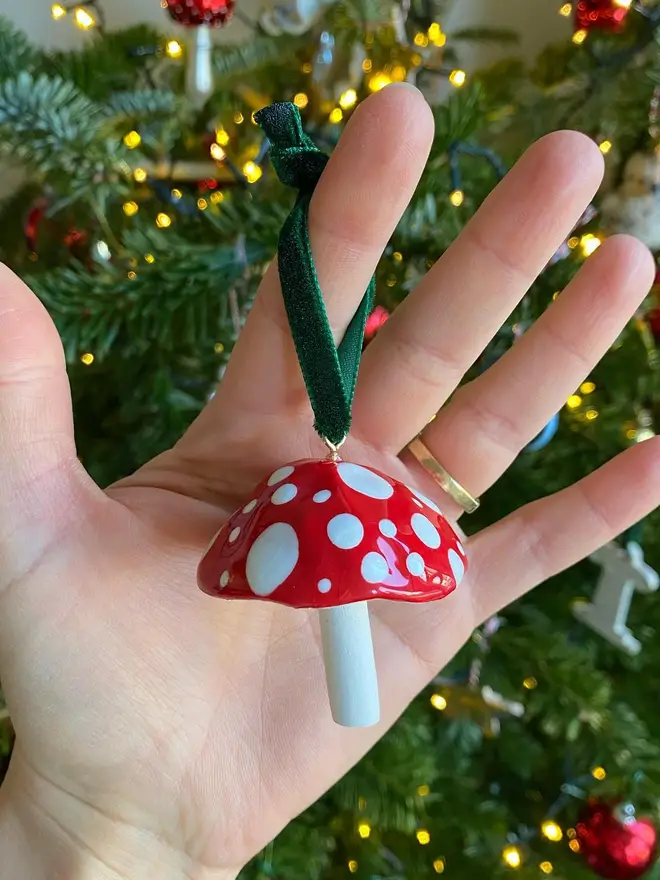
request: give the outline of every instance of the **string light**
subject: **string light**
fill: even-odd
[[[599,414],[597,410],[592,408],[592,409],[587,410],[585,414],[587,420],[592,421],[598,418]]]
[[[133,173],[134,178],[138,183],[142,183],[146,181],[148,176],[146,170],[142,168],[136,168]]]
[[[587,233],[580,238],[580,246],[585,257],[587,257],[594,253],[595,251],[602,243],[599,237],[591,233]]]
[[[138,213],[139,209],[138,204],[134,201],[130,201],[123,204],[123,210],[125,214],[129,217],[131,217]]]
[[[396,276],[392,275],[390,275],[387,280],[386,282],[386,286],[390,288],[396,286],[397,280]]]
[[[128,280],[135,280],[137,277],[137,273],[132,270],[127,273]]]
[[[414,44],[420,47],[424,48],[428,46],[429,40],[428,36],[420,31],[419,33],[415,34],[414,39]]]
[[[392,82],[391,77],[386,72],[382,71],[372,75],[368,82],[368,87],[371,92],[376,92],[381,90]]]
[[[572,42],[577,45],[581,45],[586,39],[589,32],[585,29],[579,29],[573,33],[572,38]]]
[[[637,437],[637,433],[636,429],[632,428],[631,428],[626,431],[626,438],[630,440],[635,440]]]
[[[403,260],[403,256],[401,252],[397,251],[393,253],[393,258],[396,262],[400,262]]]
[[[244,115],[240,112],[236,112],[233,117],[236,124],[242,124],[244,120]]]
[[[543,822],[541,826],[541,832],[547,839],[553,842],[559,842],[563,837],[563,832],[560,826],[554,820],[548,819]]]
[[[548,861],[545,861],[541,863],[540,862],[539,867],[542,872],[546,874],[551,874],[553,871],[553,867],[552,863]]]
[[[538,683],[537,679],[532,676],[528,676],[523,681],[523,687],[526,689],[531,690],[537,687]]]
[[[600,150],[603,155],[607,155],[611,151],[612,147],[612,142],[609,140],[603,140],[599,145]]]
[[[165,51],[168,56],[173,59],[178,59],[182,57],[183,53],[183,48],[180,42],[175,39],[170,39],[166,44]]]
[[[96,25],[96,20],[84,7],[77,7],[74,12],[74,19],[77,26],[84,30],[88,30]]]
[[[183,195],[182,191],[176,188],[175,188],[171,190],[171,196],[174,201],[179,201],[183,196]]]
[[[580,851],[580,844],[578,840],[576,839],[571,839],[568,844],[570,849],[574,852],[576,852],[576,853]]]
[[[199,198],[197,201],[197,205],[200,211],[205,211],[208,207],[208,201],[204,198]]]
[[[442,695],[438,694],[433,694],[430,699],[431,705],[439,711],[444,711],[447,706],[447,701]]]
[[[210,194],[210,200],[212,204],[216,205],[224,201],[224,193],[217,191]]]
[[[576,831],[575,829],[571,827],[566,830],[566,836],[570,839],[574,839],[576,836]]]
[[[224,352],[224,347],[223,343],[219,342],[215,343],[214,348],[215,353],[220,354]]]
[[[159,228],[169,228],[172,223],[172,218],[167,214],[162,212],[157,215],[156,219],[156,223]]]
[[[452,192],[449,197],[451,204],[457,207],[463,204],[464,200],[464,194],[462,190],[457,189]]]
[[[427,33],[430,40],[437,47],[441,47],[445,45],[447,37],[442,31],[440,26],[436,21],[429,26]]]
[[[465,71],[458,69],[451,71],[449,78],[449,82],[454,86],[458,88],[462,87],[465,84],[467,76]]]
[[[352,873],[357,873],[358,869],[358,862],[355,860],[349,860],[348,865],[349,871]]]
[[[144,256],[144,260],[148,263],[151,264],[155,263],[155,257],[153,254],[149,253]]]
[[[358,832],[359,836],[363,839],[368,839],[371,834],[371,826],[366,822],[361,822],[358,826]]]
[[[561,16],[568,17],[572,14],[572,4],[568,2],[559,7],[558,11]]]
[[[329,115],[329,121],[334,124],[338,124],[343,118],[343,111],[339,108],[334,108]]]
[[[254,111],[251,115],[251,120],[252,124],[257,125],[256,112],[258,111]]]
[[[298,108],[303,109],[308,105],[309,101],[307,94],[301,92],[296,94],[294,98],[293,102]]]
[[[421,797],[427,797],[430,793],[430,787],[424,783],[417,788],[417,794]]]
[[[419,844],[424,846],[429,844],[431,840],[431,836],[428,830],[424,829],[419,829],[416,833],[416,837]]]
[[[94,354],[89,352],[81,355],[80,359],[82,363],[86,366],[91,366],[94,362],[95,358]]]
[[[249,183],[253,183],[260,179],[263,173],[261,167],[251,160],[250,160],[243,165],[243,173]]]
[[[339,99],[339,105],[344,109],[348,109],[352,107],[356,104],[357,100],[357,92],[353,88],[345,90]]]
[[[391,77],[394,82],[400,82],[404,80],[407,72],[405,67],[401,64],[396,64],[392,69],[391,73]]]
[[[584,395],[589,394],[594,392],[596,388],[595,383],[591,381],[586,381],[580,386],[580,390]]]
[[[632,5],[632,0],[614,0],[614,5],[615,5],[622,8],[627,9]]]
[[[591,774],[594,778],[600,781],[604,780],[607,775],[605,768],[601,766],[598,766],[592,769]]]
[[[307,62],[306,62],[302,65],[301,69],[303,73],[307,74],[311,73],[313,68],[311,63]]]
[[[580,239],[576,236],[572,236],[567,240],[567,244],[570,249],[573,249],[577,247],[580,241]]]
[[[213,143],[210,147],[210,154],[213,159],[219,162],[224,160],[226,158],[226,154],[222,147],[217,143]]]
[[[227,131],[223,127],[219,127],[216,131],[216,141],[220,146],[225,146],[229,143],[230,137]]]
[[[520,849],[516,846],[512,845],[504,848],[502,852],[502,857],[505,863],[511,868],[518,869],[522,863],[522,855]]]
[[[444,873],[445,867],[445,861],[441,858],[437,858],[439,859],[434,860],[433,865],[434,871],[438,874]]]
[[[133,130],[125,135],[123,139],[125,145],[130,149],[135,149],[140,146],[142,140],[141,136],[137,131]]]
[[[372,61],[369,59],[365,59],[362,63],[362,68],[364,72],[370,72],[372,69]]]
[[[51,8],[51,15],[54,20],[59,20],[67,15],[67,9],[58,3],[54,3]]]
[[[569,396],[567,400],[566,404],[569,409],[576,409],[580,406],[582,402],[582,398],[578,394],[574,394]]]

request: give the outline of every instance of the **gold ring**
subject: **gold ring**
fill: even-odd
[[[480,505],[480,500],[474,497],[443,468],[418,436],[407,447],[419,463],[443,490],[468,514],[474,513]]]

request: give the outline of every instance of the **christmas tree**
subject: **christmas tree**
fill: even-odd
[[[377,269],[377,307],[367,327],[372,337],[432,263],[444,252],[511,164],[535,138],[560,127],[577,128],[597,140],[608,166],[604,191],[473,368],[470,379],[496,361],[548,307],[607,235],[625,230],[660,250],[660,46],[660,6],[653,2],[581,0],[558,10],[575,21],[573,39],[549,48],[530,66],[515,56],[467,78],[459,64],[463,40],[516,40],[504,29],[444,33],[442,5],[368,0],[302,6],[294,0],[264,11],[249,42],[212,47],[208,27],[227,24],[234,2],[183,5],[169,0],[161,4],[181,26],[181,39],[163,36],[144,26],[108,33],[100,3],[54,4],[52,15],[90,32],[75,52],[43,52],[5,20],[0,20],[0,144],[28,173],[0,210],[0,256],[38,293],[59,326],[70,368],[80,458],[99,484],[109,484],[173,444],[214,393],[292,202],[269,165],[268,144],[252,115],[273,100],[293,100],[316,144],[331,152],[347,119],[367,95],[397,81],[412,81],[432,99],[436,133],[427,170]],[[652,592],[660,559],[660,519],[655,514],[629,535],[491,619],[375,749],[325,797],[295,821],[243,871],[251,880],[323,880],[351,876],[387,880],[435,877],[654,877],[654,821],[660,818],[660,724],[655,707],[660,665],[660,607],[655,596],[636,596],[625,619],[626,585]],[[660,403],[659,306],[651,299],[600,364],[486,497],[466,528],[478,529],[530,500],[558,490],[593,470],[624,448],[653,436]],[[0,754],[10,754],[11,722],[0,701]],[[620,617],[606,616],[610,596]]]

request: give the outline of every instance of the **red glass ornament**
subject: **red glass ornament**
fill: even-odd
[[[173,20],[186,27],[196,27],[204,24],[214,27],[221,27],[228,23],[234,12],[235,0],[165,0],[164,5]]]
[[[381,305],[376,305],[368,317],[365,326],[364,343],[365,347],[375,337],[378,332],[384,325],[390,317],[389,311]]]
[[[595,29],[610,31],[619,31],[630,8],[619,4],[613,0],[579,0],[576,5],[575,22],[577,28],[586,30]]]
[[[576,823],[576,833],[580,846],[580,852],[586,863],[597,876],[614,880],[635,880],[642,877],[652,865],[656,856],[657,831],[649,818],[636,818],[633,805],[613,805],[594,798],[587,806]]]

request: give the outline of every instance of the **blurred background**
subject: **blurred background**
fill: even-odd
[[[330,153],[359,101],[391,82],[407,80],[420,87],[432,104],[437,130],[427,170],[377,268],[377,306],[369,320],[366,344],[450,243],[510,166],[533,140],[558,127],[577,127],[596,141],[607,163],[603,189],[468,375],[471,379],[496,361],[556,299],[581,265],[611,233],[628,232],[660,251],[660,4],[655,0],[316,0],[61,0],[0,0],[0,257],[27,280],[52,313],[64,341],[73,391],[80,458],[101,485],[116,480],[175,442],[217,388],[292,200],[270,169],[267,141],[251,117],[271,100],[293,100],[318,146]],[[257,856],[241,875],[248,880],[416,880],[426,878],[660,878],[655,848],[660,811],[660,607],[656,569],[660,566],[660,520],[657,513],[582,563],[488,621],[361,764]],[[660,313],[656,287],[608,354],[486,497],[467,527],[478,530],[521,504],[564,487],[626,447],[653,437],[660,415],[659,357]],[[13,729],[0,692],[0,776],[13,746]]]

